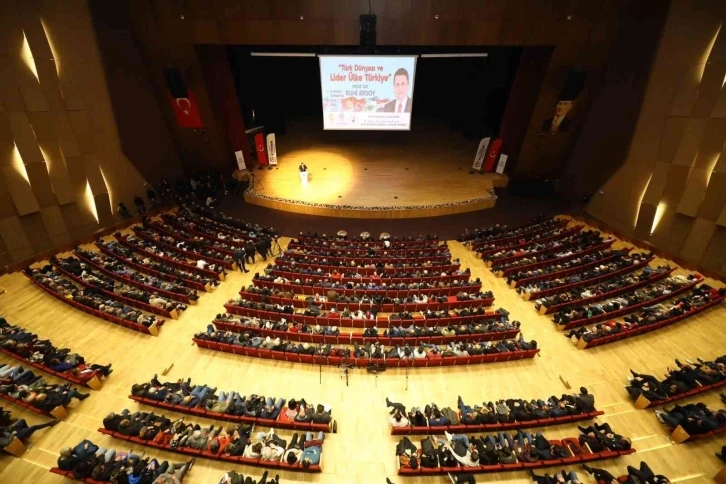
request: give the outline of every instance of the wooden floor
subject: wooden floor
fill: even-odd
[[[434,216],[479,210],[494,207],[494,200],[463,205],[446,206],[487,197],[491,188],[506,186],[507,176],[495,174],[469,174],[476,150],[467,145],[454,149],[457,138],[448,142],[435,142],[441,133],[429,133],[429,138],[422,139],[411,133],[396,135],[406,137],[403,142],[366,144],[346,139],[345,143],[330,137],[309,138],[317,136],[312,130],[308,136],[288,135],[278,138],[279,165],[271,170],[254,171],[260,182],[257,186],[261,196],[284,200],[271,200],[249,194],[245,198],[248,202],[291,212],[340,217],[371,218],[354,212],[377,206],[405,206],[404,210],[389,210],[377,213],[375,218],[404,218]],[[306,187],[300,181],[298,167],[302,161],[308,166],[310,181]],[[412,207],[436,205],[411,212]],[[325,204],[333,207],[313,206],[308,204]]]
[[[395,438],[391,436],[383,401],[386,396],[410,406],[432,403],[455,406],[457,394],[471,402],[509,397],[540,398],[567,392],[560,376],[575,389],[584,384],[596,395],[596,406],[607,414],[599,420],[610,422],[614,429],[633,438],[638,454],[599,464],[615,473],[646,459],[657,472],[665,474],[677,482],[708,483],[721,466],[714,454],[723,444],[723,438],[672,446],[651,410],[635,411],[624,389],[629,368],[660,376],[674,358],[716,357],[726,349],[725,308],[714,309],[691,319],[644,336],[581,352],[553,328],[551,321],[535,312],[532,303],[524,301],[500,279],[494,278],[478,259],[456,242],[449,242],[454,255],[496,295],[495,306],[507,308],[513,318],[521,321],[525,337],[536,339],[542,351],[535,359],[501,364],[409,370],[393,369],[376,376],[354,369],[348,387],[337,369],[248,358],[197,349],[191,342],[192,334],[204,328],[241,286],[249,283],[254,272],[263,270],[263,263],[257,263],[249,274],[234,273],[212,293],[202,295],[198,306],[192,306],[177,320],[166,323],[158,338],[143,335],[86,315],[48,296],[18,273],[1,277],[0,311],[10,322],[25,326],[57,344],[74,349],[93,362],[113,362],[115,370],[102,389],[83,402],[73,404],[67,420],[32,437],[32,446],[23,458],[0,457],[0,483],[57,483],[65,479],[48,473],[61,447],[88,437],[100,445],[125,449],[128,444],[97,433],[103,417],[110,411],[145,408],[127,399],[131,385],[173,364],[169,379],[188,377],[226,389],[288,398],[304,396],[308,401],[329,402],[339,425],[339,433],[327,435],[322,462],[323,474],[312,475],[284,472],[280,482],[359,483],[383,483],[388,476],[396,483],[429,484],[446,482],[445,477],[403,478],[396,477]],[[199,459],[185,482],[192,484],[216,483],[229,466],[224,463]],[[525,471],[481,476],[478,481],[530,483]],[[544,429],[545,435],[555,438],[577,435],[576,423]],[[3,401],[2,405],[31,422],[43,422],[44,418]],[[135,449],[173,461],[184,457],[134,445]],[[713,408],[722,408],[716,392],[690,399],[703,401]],[[262,469],[237,466],[236,470],[260,477]],[[15,363],[12,359],[0,354],[0,363]],[[582,473],[582,482],[594,482]]]

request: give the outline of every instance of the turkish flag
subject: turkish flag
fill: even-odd
[[[489,149],[484,161],[484,170],[487,172],[491,172],[493,171],[501,149],[502,142],[503,142],[501,138],[497,138],[490,144]]]
[[[262,132],[257,132],[255,135],[255,142],[257,154],[258,162],[261,166],[267,166],[268,163],[266,149],[266,144],[264,136]]]
[[[178,124],[180,128],[202,128],[203,125],[195,98],[192,91],[187,88],[187,97],[181,98],[175,98],[168,92],[170,102],[175,114]]]

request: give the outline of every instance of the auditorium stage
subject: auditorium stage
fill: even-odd
[[[419,127],[405,133],[379,132],[323,132],[318,129],[292,128],[288,134],[277,136],[278,166],[270,170],[253,170],[258,179],[255,188],[244,195],[247,203],[295,213],[346,218],[413,218],[438,216],[475,211],[493,207],[497,201],[493,188],[507,186],[507,176],[495,174],[469,174],[478,143],[463,139],[460,134],[438,127]],[[298,168],[302,161],[307,165],[310,179],[307,187],[301,183]]]

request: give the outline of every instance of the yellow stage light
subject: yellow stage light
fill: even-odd
[[[21,155],[18,149],[16,144],[14,142],[13,154],[12,152],[11,163],[13,168],[30,186],[30,180]]]
[[[39,81],[37,70],[30,47],[24,32],[23,33],[23,41],[21,49],[21,57],[26,66],[31,70],[37,80]]]
[[[98,212],[96,206],[94,196],[91,189],[90,184],[87,179],[87,182],[84,196],[84,200],[87,207],[94,217],[97,223],[99,222]]]
[[[651,235],[654,232],[661,220],[665,212],[667,207],[665,203],[661,202],[658,206],[654,217],[652,227],[650,233]]]

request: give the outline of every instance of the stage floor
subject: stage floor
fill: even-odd
[[[459,133],[432,133],[430,129],[418,129],[416,133],[408,132],[395,139],[389,132],[373,141],[370,133],[317,133],[297,129],[295,135],[278,136],[278,166],[270,170],[255,170],[259,183],[255,183],[256,190],[245,195],[246,202],[279,210],[316,215],[355,218],[410,218],[436,216],[473,211],[493,207],[497,199],[492,188],[507,186],[507,176],[495,174],[469,174],[476,147],[471,148],[471,143],[462,143]],[[308,166],[309,185],[301,184],[298,168],[302,161]]]

